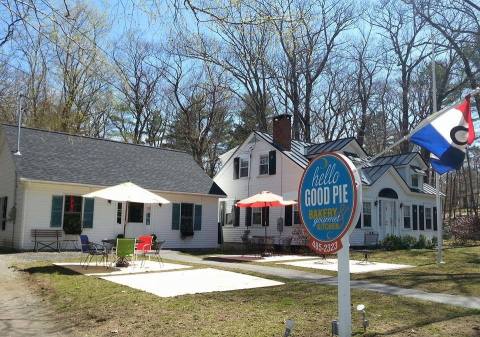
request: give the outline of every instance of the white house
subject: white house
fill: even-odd
[[[255,131],[238,147],[222,158],[223,167],[213,179],[227,195],[220,203],[219,218],[223,228],[224,241],[228,243],[240,243],[245,230],[249,230],[251,235],[263,236],[266,225],[267,235],[288,237],[302,232],[297,207],[273,208],[264,210],[258,209],[239,209],[234,206],[236,201],[266,190],[281,195],[287,199],[297,199],[298,187],[304,170],[312,158],[324,152],[342,152],[358,165],[368,156],[354,138],[346,138],[318,144],[309,144],[291,139],[291,121],[289,115],[275,116],[273,123],[273,136]],[[361,170],[363,186],[363,210],[362,215],[350,239],[352,245],[360,246],[365,244],[365,233],[377,233],[379,241],[389,234],[400,236],[409,235],[417,237],[422,234],[429,238],[435,235],[437,229],[435,199],[435,189],[424,182],[427,165],[417,152],[380,157]]]
[[[21,155],[14,155],[17,150],[17,127],[0,124],[0,245],[23,249],[32,249],[32,229],[62,229],[67,232],[72,228],[89,236],[89,240],[98,242],[103,239],[112,239],[123,232],[122,219],[125,215],[125,204],[99,199],[85,199],[80,196],[104,187],[130,181],[168,199],[172,203],[163,205],[156,204],[152,205],[129,203],[128,222],[126,229],[126,237],[136,237],[143,234],[156,234],[159,240],[166,240],[166,248],[213,248],[218,246],[218,200],[226,195],[197,164],[190,155],[184,152],[54,132],[27,128],[21,128]],[[74,239],[79,237],[65,234],[64,238]]]

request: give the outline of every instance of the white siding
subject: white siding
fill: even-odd
[[[276,151],[276,175],[259,175],[259,165],[260,155],[268,154],[269,151],[275,150],[275,148],[257,136],[256,142],[246,142],[233,156],[224,166],[214,179],[227,195],[227,208],[233,205],[234,200],[240,200],[265,190],[289,198],[296,198],[299,183],[303,172],[302,168],[283,155],[280,151]],[[225,242],[241,242],[241,236],[246,229],[245,222],[246,209],[240,209],[240,227],[234,227],[230,225],[223,226],[223,234]],[[233,157],[251,157],[249,177],[233,179]],[[277,230],[277,219],[284,216],[284,207],[279,208],[270,208],[269,225],[267,228],[267,235],[277,235],[281,234]],[[250,226],[251,235],[256,236],[262,236],[265,232],[265,228],[261,226]],[[288,236],[291,235],[292,227],[285,226],[282,235]]]
[[[172,202],[188,202],[202,205],[202,231],[195,231],[194,236],[183,240],[180,236],[180,231],[171,229],[171,221],[172,205],[170,204],[160,206],[156,204],[151,206],[151,226],[143,224],[131,223],[127,225],[126,236],[136,236],[155,233],[159,240],[166,240],[165,248],[217,248],[217,197],[170,193],[160,193],[158,194]],[[98,189],[98,187],[93,187],[64,184],[41,183],[27,182],[26,184],[23,239],[22,249],[29,249],[33,247],[31,235],[31,228],[50,228],[51,204],[53,195],[82,195]],[[115,238],[117,234],[123,233],[123,225],[116,224],[117,203],[95,198],[93,229],[84,228],[82,234],[88,235],[90,240],[96,242],[108,238]]]
[[[266,154],[275,148],[260,138],[252,134],[231,158],[225,164],[213,180],[227,193],[227,209],[231,208],[234,201],[248,197],[265,190],[281,195],[288,199],[297,199],[298,186],[303,173],[303,169],[285,156],[280,151],[276,152],[277,160],[276,175],[259,176],[258,172],[260,155]],[[398,193],[399,197],[396,203],[395,235],[412,235],[417,237],[422,233],[429,238],[436,234],[433,230],[415,231],[411,229],[403,229],[403,218],[399,203],[408,204],[414,203],[431,207],[435,205],[435,197],[431,195],[412,193],[405,185],[403,181],[392,168],[372,186],[363,186],[363,200],[372,202],[372,227],[355,229],[350,236],[352,246],[363,245],[365,232],[380,232],[379,240],[383,240],[384,234],[379,224],[379,207],[375,205],[375,201],[379,201],[378,194],[380,190],[387,187],[392,188]],[[231,243],[240,243],[242,234],[246,230],[245,223],[245,209],[240,210],[240,226],[225,225],[223,229],[224,241]],[[250,173],[248,178],[233,179],[233,157],[250,158]],[[281,235],[277,230],[277,219],[284,216],[284,208],[270,208],[270,225],[267,229],[267,235]],[[264,235],[264,227],[258,226],[250,226],[251,235]],[[357,153],[363,155],[356,146],[350,145],[343,150]],[[284,227],[283,235],[287,236],[291,235],[292,227]],[[423,162],[417,158],[413,164],[424,168]]]
[[[12,208],[14,207],[15,187],[15,168],[11,151],[8,146],[4,136],[0,131],[0,198],[4,197],[8,197],[7,210],[7,219],[8,219]],[[10,247],[15,246],[18,239],[14,232],[19,226],[15,224],[13,220],[7,220],[5,231],[0,228],[0,246]],[[16,219],[16,224],[22,219]]]

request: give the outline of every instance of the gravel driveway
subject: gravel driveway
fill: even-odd
[[[74,336],[74,330],[65,323],[58,320],[58,316],[49,308],[47,303],[30,289],[25,280],[9,266],[15,263],[22,263],[31,261],[48,260],[54,260],[58,261],[73,257],[78,256],[78,253],[29,253],[4,254],[0,253],[0,336],[4,337],[49,336]]]

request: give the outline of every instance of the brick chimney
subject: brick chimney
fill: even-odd
[[[273,142],[284,150],[289,151],[291,150],[291,142],[292,138],[291,127],[291,115],[287,114],[280,115],[274,116],[273,121]]]

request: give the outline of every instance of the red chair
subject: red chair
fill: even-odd
[[[151,235],[143,235],[145,236],[140,236],[137,240],[136,247],[134,248],[138,251],[146,252],[147,251],[152,250],[153,238]]]

